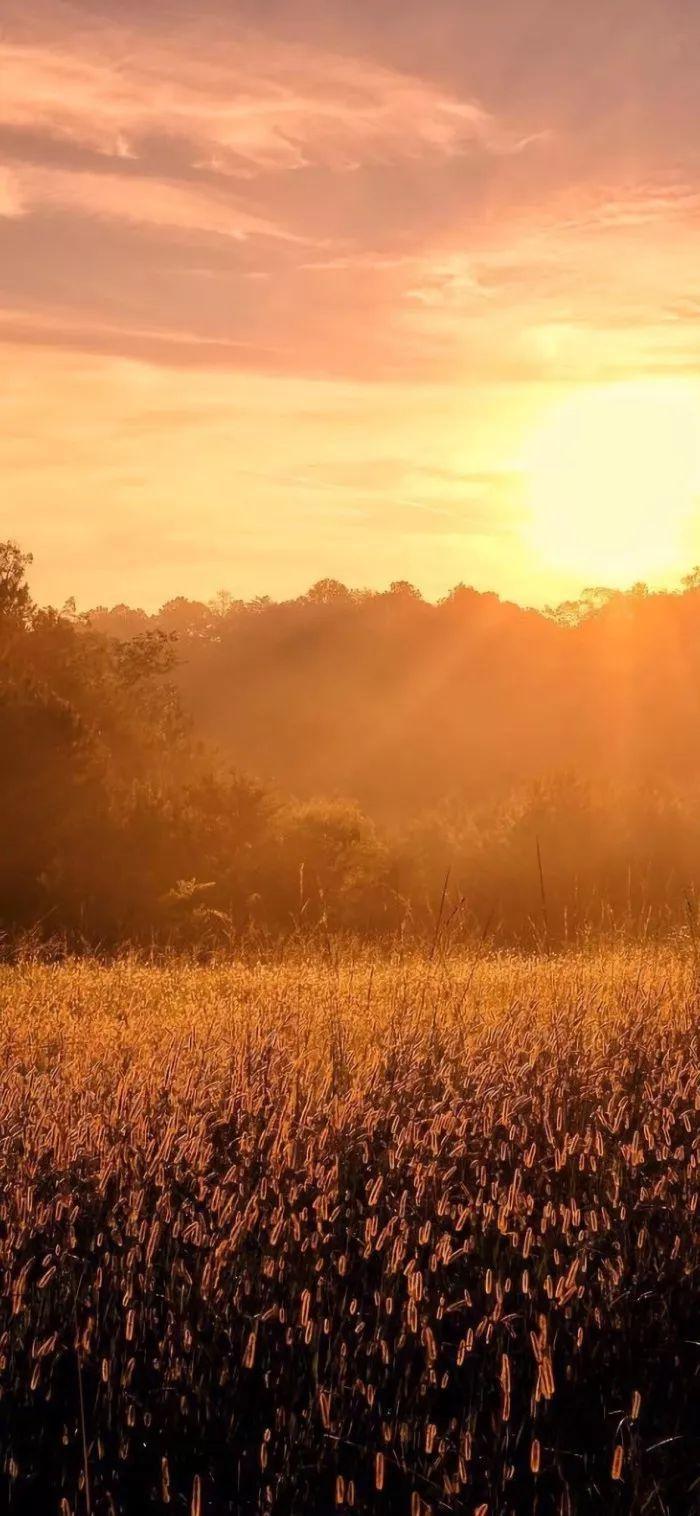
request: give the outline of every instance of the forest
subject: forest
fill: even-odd
[[[329,929],[375,937],[407,932],[431,936],[438,916],[455,937],[539,946],[605,931],[694,931],[700,870],[700,789],[696,778],[700,732],[700,573],[693,571],[677,592],[589,590],[579,600],[539,612],[460,585],[438,604],[427,603],[411,585],[397,581],[385,592],[354,591],[327,579],[294,600],[239,602],[223,591],[209,604],[176,598],[152,615],[125,605],[79,612],[71,601],[60,610],[34,605],[27,584],[30,557],[9,541],[0,547],[0,929],[9,949],[21,939],[108,949],[126,943],[213,946]]]

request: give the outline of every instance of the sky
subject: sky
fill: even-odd
[[[178,593],[206,599],[224,586],[237,596],[298,594],[323,575],[362,587],[408,578],[433,599],[461,581],[534,605],[580,592],[586,583],[673,580],[700,559],[700,462],[700,135],[697,129],[700,5],[685,0],[307,0],[3,1],[0,49],[0,532],[34,553],[32,587],[43,601],[156,606]]]

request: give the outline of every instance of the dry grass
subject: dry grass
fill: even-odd
[[[691,1512],[700,1492],[698,1266],[698,994],[694,968],[679,953],[643,950],[540,958],[299,957],[276,966],[32,964],[0,970],[0,1442],[2,1506],[21,1513],[320,1513],[335,1510],[418,1513]]]

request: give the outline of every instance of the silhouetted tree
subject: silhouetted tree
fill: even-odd
[[[25,624],[31,610],[31,598],[25,575],[32,561],[31,555],[23,554],[15,543],[11,541],[0,542],[0,631],[4,626]]]

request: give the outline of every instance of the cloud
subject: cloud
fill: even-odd
[[[136,15],[132,7],[40,1],[31,9],[8,0],[10,18],[0,37],[0,147],[12,164],[0,176],[7,332],[25,343],[126,356],[162,365],[399,382],[495,383],[564,380],[646,360],[658,313],[695,296],[695,226],[700,199],[689,164],[661,171],[642,161],[634,173],[571,158],[562,120],[543,125],[530,107],[519,120],[486,66],[482,71],[483,100],[475,94],[476,69],[457,59],[454,70],[420,76],[420,51],[383,48],[379,24],[372,53],[359,17],[341,33],[311,24],[302,44],[277,25],[255,31],[215,3],[194,21],[186,4],[159,5],[130,26],[115,18]],[[678,361],[686,363],[693,323],[679,315]]]
[[[685,181],[660,177],[656,180],[628,183],[617,186],[600,184],[585,191],[577,190],[576,203],[567,217],[565,207],[565,196],[561,197],[556,214],[559,229],[574,232],[617,230],[630,230],[696,218],[700,209],[700,191],[697,186]]]
[[[381,530],[414,528],[419,519],[430,532],[453,532],[456,526],[464,536],[479,534],[497,535],[510,532],[521,515],[522,475],[518,469],[470,470],[454,468],[410,458],[375,456],[322,464],[310,462],[294,475],[281,473],[275,477],[289,489],[300,491],[312,499],[316,495],[333,499],[335,511],[379,526]]]
[[[282,348],[230,338],[210,338],[182,329],[159,331],[151,328],[130,326],[128,322],[110,323],[94,315],[81,318],[79,312],[33,311],[0,307],[0,341],[59,351],[121,357],[163,367],[237,370],[251,368],[273,371],[289,367],[288,356]]]
[[[191,232],[213,233],[241,241],[253,236],[299,240],[270,220],[253,214],[240,204],[235,196],[204,187],[132,174],[127,177],[22,164],[13,172],[13,181],[18,200],[17,214],[27,214],[34,210],[54,207],[92,217],[125,221],[151,226],[177,228]]]
[[[24,214],[25,207],[17,175],[8,169],[0,167],[0,218],[15,218]]]
[[[15,129],[32,130],[124,160],[141,157],[152,134],[165,134],[190,144],[193,164],[211,172],[243,176],[320,164],[338,170],[351,170],[368,161],[384,162],[430,155],[459,155],[476,146],[495,153],[521,152],[524,137],[508,130],[476,101],[442,89],[438,85],[371,61],[344,56],[309,46],[299,47],[228,27],[220,46],[212,36],[180,37],[178,47],[142,30],[135,50],[124,33],[79,35],[73,48],[0,41],[0,69],[3,79],[0,122]]]
[[[483,297],[483,291],[475,272],[472,258],[460,253],[456,253],[443,257],[438,257],[431,261],[422,261],[422,279],[406,291],[406,298],[426,307],[464,306],[466,300]]]
[[[219,29],[211,15],[195,27],[182,24],[170,38],[156,24],[158,11],[136,32],[111,20],[86,26],[82,7],[59,5],[52,27],[41,7],[32,21],[10,2],[9,17],[0,36],[0,139],[15,165],[0,178],[0,214],[17,216],[47,209],[81,217],[221,236],[236,241],[257,237],[315,246],[331,263],[342,254],[348,231],[362,236],[363,215],[381,215],[393,198],[383,189],[396,165],[419,176],[436,163],[451,164],[486,156],[521,155],[527,140],[473,98],[401,69],[309,43],[303,46],[229,22]],[[401,196],[403,221],[421,216],[405,186]],[[335,194],[323,178],[340,175],[350,186]]]

